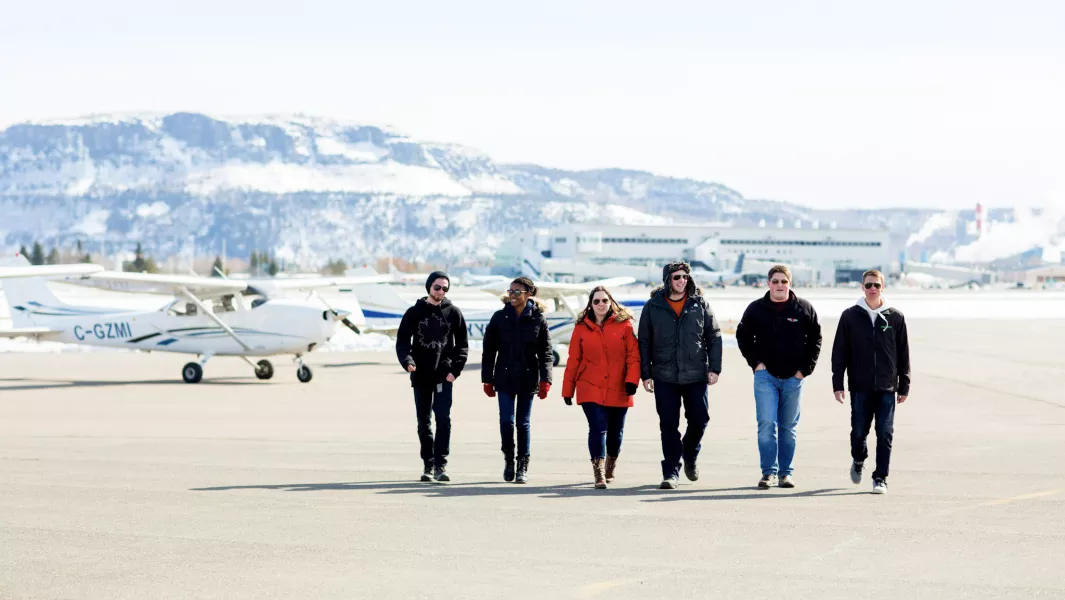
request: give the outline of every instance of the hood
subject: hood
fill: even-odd
[[[882,301],[881,307],[877,309],[870,308],[867,304],[864,296],[860,297],[855,304],[865,310],[870,317],[872,322],[875,323],[878,317],[883,320],[885,324],[887,324],[887,320],[883,313],[887,312],[891,308],[887,298],[882,295],[881,297]]]
[[[429,303],[426,296],[418,299],[416,304],[424,305],[426,307],[432,307],[433,305]],[[446,296],[439,306],[439,308],[443,309],[451,306],[452,303]]]

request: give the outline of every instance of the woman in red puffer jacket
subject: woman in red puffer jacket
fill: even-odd
[[[613,480],[617,460],[620,452],[626,414],[633,401],[640,379],[640,357],[632,323],[633,314],[617,303],[606,288],[599,286],[591,291],[587,306],[578,317],[570,342],[562,394],[567,405],[572,405],[574,395],[585,413],[589,426],[588,444],[595,480],[595,487],[602,489]]]

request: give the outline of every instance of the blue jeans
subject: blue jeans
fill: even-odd
[[[628,407],[608,407],[592,403],[581,404],[589,424],[588,445],[591,459],[601,459],[607,456],[618,457],[620,452],[626,416]]]
[[[533,394],[520,394],[516,395],[498,390],[497,395],[499,406],[500,428],[502,451],[506,456],[515,456],[514,430],[516,425],[517,431],[517,456],[530,456],[531,409],[533,401]]]
[[[895,392],[859,392],[851,391],[851,445],[852,457],[855,462],[862,462],[868,457],[868,451],[866,441],[874,419],[876,423],[876,468],[872,475],[873,479],[886,479],[888,475],[893,437],[893,422],[896,400]]]
[[[793,462],[796,446],[796,430],[800,415],[800,402],[803,380],[793,377],[784,379],[776,377],[763,369],[754,373],[754,390],[758,431],[758,444],[762,474],[793,475]]]
[[[701,448],[701,440],[709,421],[708,382],[699,382],[683,385],[654,380],[654,392],[657,412],[659,416],[661,441],[663,454],[662,469],[664,478],[677,477],[680,471],[682,457],[685,462],[692,464],[696,461]],[[683,405],[687,425],[683,438],[679,431],[680,411]]]
[[[421,458],[425,461],[432,461],[434,466],[442,468],[446,466],[449,447],[451,429],[450,412],[452,405],[453,383],[443,382],[440,386],[439,392],[435,387],[414,387],[414,396],[416,407]],[[431,424],[431,415],[435,415],[436,423],[436,436],[434,440]]]

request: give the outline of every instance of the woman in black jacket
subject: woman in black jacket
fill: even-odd
[[[508,304],[494,314],[485,330],[483,338],[482,379],[485,393],[490,397],[498,396],[502,450],[505,460],[504,480],[526,483],[530,454],[530,422],[533,394],[544,400],[550,388],[553,354],[544,305],[536,298],[537,288],[528,277],[520,277],[512,281],[504,302]],[[517,421],[517,456],[514,439],[515,421]]]

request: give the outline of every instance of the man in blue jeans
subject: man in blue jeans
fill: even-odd
[[[775,485],[785,488],[794,488],[793,467],[796,444],[796,431],[800,413],[800,399],[804,379],[813,372],[820,353],[822,336],[816,312],[809,302],[796,296],[790,289],[792,279],[790,269],[784,265],[774,265],[768,273],[769,292],[748,306],[736,330],[736,337],[741,353],[754,371],[754,388],[761,473],[758,487],[767,489]]]
[[[691,266],[684,262],[672,262],[663,268],[663,286],[653,290],[641,313],[638,334],[643,385],[648,392],[654,393],[659,420],[663,456],[661,489],[677,489],[682,461],[686,477],[692,481],[698,480],[699,474],[696,461],[701,448],[701,441],[708,423],[708,385],[717,384],[722,367],[722,339],[717,320],[706,299],[691,277]],[[683,438],[679,431],[680,413],[682,405],[687,425]]]

